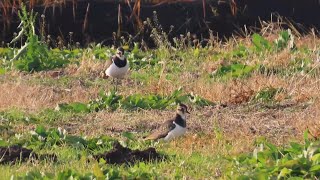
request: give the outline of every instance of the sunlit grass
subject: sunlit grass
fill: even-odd
[[[38,72],[25,72],[16,70],[9,60],[13,57],[12,50],[0,49],[1,66],[0,125],[2,143],[16,143],[22,141],[25,146],[32,145],[37,153],[55,153],[59,159],[55,162],[48,160],[30,160],[11,165],[5,164],[0,166],[3,179],[10,179],[12,175],[25,177],[33,172],[35,176],[43,177],[45,173],[50,173],[49,177],[53,176],[74,177],[104,177],[131,179],[167,179],[198,179],[215,178],[230,179],[233,169],[238,167],[234,160],[245,156],[249,162],[257,162],[251,155],[262,137],[279,146],[288,146],[292,140],[303,144],[303,133],[307,128],[311,130],[311,136],[319,137],[319,90],[320,86],[319,75],[319,55],[320,40],[313,35],[293,38],[293,46],[290,37],[294,36],[291,31],[279,29],[273,34],[260,35],[256,34],[234,38],[222,42],[212,38],[206,46],[201,47],[188,40],[188,34],[175,39],[171,42],[156,22],[156,15],[145,23],[153,29],[152,36],[157,48],[145,51],[136,46],[126,52],[131,68],[125,79],[120,80],[116,92],[114,82],[100,78],[99,73],[105,69],[104,62],[115,52],[114,48],[93,45],[85,49],[62,50],[47,49],[51,57],[68,59],[69,63],[58,68],[42,70]],[[57,143],[43,145],[41,140],[38,145],[33,145],[31,131],[35,131],[37,127],[65,129],[68,135],[88,141],[105,135],[116,139],[133,149],[144,149],[148,147],[155,147],[157,151],[166,156],[165,160],[146,163],[142,162],[130,165],[111,165],[99,160],[93,160],[91,155],[98,152],[111,150],[105,147],[92,150],[82,144],[75,145],[59,136]],[[173,92],[178,89],[184,94],[199,98],[185,100],[191,112],[187,120],[187,135],[168,143],[162,142],[146,142],[141,139],[164,121],[174,116],[174,107],[179,97],[170,99]],[[112,103],[106,104],[108,98],[104,94],[109,92],[117,93],[122,99],[112,110]],[[68,109],[56,110],[58,104],[71,105],[76,102],[81,105],[79,112]],[[105,105],[97,111],[90,111],[85,108],[90,104],[101,103]],[[198,104],[201,98],[213,102],[206,105]],[[166,100],[160,107],[160,100],[153,102],[154,98],[159,96]],[[242,173],[248,169],[240,168],[236,172]],[[254,169],[254,165],[249,163],[248,167]],[[133,103],[141,103],[134,107]]]

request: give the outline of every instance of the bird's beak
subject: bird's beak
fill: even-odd
[[[191,113],[187,110],[185,111],[189,114]]]

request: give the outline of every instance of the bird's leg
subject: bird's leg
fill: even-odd
[[[117,79],[116,80],[116,91],[118,91],[118,87],[120,84],[121,80]]]
[[[118,91],[119,80],[115,78],[112,78],[112,80],[111,84],[113,85],[113,89],[114,91]]]
[[[114,92],[115,91],[117,91],[116,82],[115,83],[115,78],[112,78],[111,84],[112,84]]]
[[[127,83],[128,85],[127,78],[123,78],[125,79],[121,79],[121,86],[125,86]]]

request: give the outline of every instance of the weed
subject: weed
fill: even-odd
[[[266,51],[270,50],[272,46],[270,45],[272,44],[260,35],[258,34],[253,34],[252,37],[252,42],[255,47],[255,49],[257,52]]]
[[[32,30],[35,14],[24,14],[22,9],[20,13],[24,25],[23,38],[18,34],[16,39],[29,44],[19,54],[15,48],[0,48],[0,69],[1,91],[1,108],[6,110],[0,113],[0,146],[17,145],[35,148],[36,153],[55,152],[59,158],[57,163],[51,160],[31,160],[10,165],[6,164],[0,166],[3,179],[47,179],[82,179],[149,179],[166,178],[189,179],[222,178],[283,179],[296,177],[313,179],[319,175],[319,147],[317,141],[313,142],[306,140],[302,144],[300,135],[304,128],[301,124],[311,125],[310,120],[316,122],[319,113],[318,92],[319,80],[317,70],[319,55],[318,46],[319,40],[316,36],[295,38],[290,30],[278,31],[272,23],[265,32],[242,38],[229,39],[223,42],[213,36],[213,32],[209,31],[210,39],[196,39],[190,32],[170,40],[170,32],[165,32],[159,24],[156,12],[153,18],[146,20],[145,31],[149,30],[157,48],[153,50],[146,50],[145,45],[133,44],[133,39],[121,38],[122,44],[133,50],[125,52],[132,70],[122,82],[119,91],[109,91],[111,85],[110,81],[96,78],[97,73],[103,70],[103,61],[108,59],[114,52],[114,48],[104,47],[100,44],[94,44],[85,49],[75,49],[71,33],[68,49],[63,48],[63,39],[58,40],[60,49],[49,49]],[[169,154],[167,161],[142,162],[129,165],[107,165],[103,159],[96,161],[89,156],[112,149],[114,137],[118,137],[120,142],[124,147],[137,148],[157,147],[163,154]],[[188,117],[188,132],[185,136],[168,143],[158,142],[143,142],[141,137],[167,119],[171,118],[173,109],[181,101],[195,109]],[[256,142],[257,149],[252,144],[256,136],[262,135],[275,144],[264,141]],[[10,67],[11,63],[34,74],[15,72]],[[60,67],[58,76],[52,76],[47,72],[40,71]],[[279,103],[284,106],[266,106],[263,110],[259,104]],[[316,138],[319,130],[316,123],[312,125]],[[216,101],[221,101],[228,106],[214,106]],[[290,138],[295,138],[297,142],[290,142]],[[57,110],[52,109],[58,103]],[[312,98],[312,103],[305,105]],[[104,90],[98,94],[99,88]],[[177,88],[182,86],[184,91]],[[66,63],[70,64],[64,69]],[[214,72],[210,77],[209,72]]]
[[[249,76],[256,68],[253,66],[246,65],[238,63],[233,63],[235,64],[227,65],[223,65],[216,71],[210,76],[213,77],[217,77],[222,79],[225,80],[232,78],[239,78]]]
[[[258,177],[263,179],[274,178],[282,179],[283,178],[314,178],[320,176],[319,172],[320,168],[319,161],[320,154],[318,142],[310,143],[307,139],[304,144],[302,144],[291,142],[289,147],[278,147],[272,144],[267,142],[263,142],[254,150],[253,154],[246,155],[248,154],[241,155],[232,161],[234,165],[232,170],[227,173],[233,172],[232,173],[233,176],[237,176],[240,178],[251,178]]]
[[[275,49],[278,51],[280,51],[286,48],[290,49],[294,49],[295,48],[294,39],[294,35],[292,34],[290,29],[289,29],[285,31],[281,31],[278,38],[275,42]]]
[[[285,90],[282,88],[275,88],[271,87],[267,87],[265,88],[264,88],[258,92],[256,94],[253,99],[254,101],[267,102],[271,102],[275,100],[276,99],[274,99],[277,94],[282,92]]]
[[[120,108],[129,110],[146,109],[164,109],[171,106],[181,102],[185,102],[189,101],[189,102],[199,106],[205,106],[214,105],[214,103],[208,100],[202,98],[197,95],[192,94],[182,95],[181,88],[173,92],[170,96],[150,95],[145,96],[140,94],[136,94],[125,97],[116,93],[116,91],[111,91],[105,95],[103,91],[100,92],[100,98],[96,99],[97,100],[90,101],[88,105],[81,103],[59,104],[55,110],[78,112],[97,112],[104,109],[108,109],[113,110]]]
[[[20,26],[19,24],[20,31],[17,36],[10,42],[13,43],[19,40],[25,36],[26,40],[25,44],[21,47],[11,60],[17,69],[30,72],[51,69],[58,67],[62,67],[63,65],[68,63],[69,61],[56,56],[50,54],[48,47],[42,42],[41,43],[39,39],[35,32],[35,28],[34,26],[37,14],[32,11],[27,13],[26,7],[22,4],[22,9],[19,13],[19,17],[21,21]]]

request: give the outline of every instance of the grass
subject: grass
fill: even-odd
[[[301,147],[297,153],[302,153],[308,139],[302,135],[308,128],[311,136],[319,137],[319,65],[317,60],[319,56],[320,40],[317,36],[295,36],[293,47],[290,37],[291,31],[278,29],[277,34],[254,34],[244,38],[239,37],[222,42],[211,39],[213,43],[203,47],[189,46],[188,34],[175,40],[177,44],[173,46],[161,29],[157,29],[152,32],[158,48],[152,50],[144,51],[135,46],[131,52],[126,52],[131,68],[127,76],[120,82],[115,97],[120,97],[114,109],[105,93],[113,91],[115,85],[109,80],[103,80],[98,76],[104,68],[105,58],[114,52],[113,48],[96,45],[86,49],[63,50],[47,49],[49,56],[62,57],[68,59],[68,64],[58,68],[33,72],[19,71],[10,65],[13,54],[10,49],[1,49],[0,53],[1,65],[0,86],[0,144],[21,144],[34,148],[37,153],[56,153],[59,161],[45,160],[32,160],[10,164],[0,164],[3,179],[44,178],[66,179],[72,176],[80,179],[94,177],[115,179],[119,178],[136,179],[166,178],[171,179],[198,179],[213,178],[230,179],[234,176],[264,174],[252,162],[258,162],[252,155],[263,136],[267,142],[275,144],[279,150],[271,150],[277,152],[289,147],[291,142],[297,142]],[[93,160],[90,155],[98,151],[108,151],[110,147],[99,147],[93,150],[59,138],[58,144],[45,143],[34,139],[30,132],[44,126],[45,130],[63,128],[69,136],[86,142],[104,136],[116,139],[123,144],[135,149],[154,147],[162,154],[167,155],[168,159],[162,161],[146,163],[142,162],[130,165],[111,165]],[[178,100],[187,103],[191,110],[187,123],[188,131],[185,136],[168,143],[161,142],[143,142],[143,137],[163,122],[174,115],[174,107]],[[295,175],[296,169],[291,170],[279,169],[269,176],[275,177],[282,173],[287,178]],[[82,111],[90,103],[104,105],[97,111]],[[64,104],[77,108],[56,111],[57,104]],[[270,157],[270,150],[259,153],[264,157]],[[176,89],[180,89],[180,95],[172,96]],[[278,158],[282,161],[288,160],[288,156]],[[153,26],[150,19],[146,24]],[[289,158],[297,158],[296,153]],[[267,169],[268,165],[260,165]],[[278,159],[268,159],[273,162]]]

